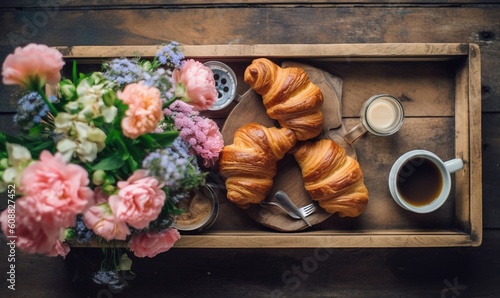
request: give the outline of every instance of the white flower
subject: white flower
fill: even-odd
[[[65,160],[69,162],[72,156],[76,155],[81,161],[86,162],[91,162],[95,160],[97,156],[98,150],[97,144],[89,141],[87,139],[77,140],[73,140],[66,138],[61,140],[57,144],[57,149],[63,156]]]
[[[99,151],[103,149],[104,149],[105,145],[106,135],[101,129],[97,128],[92,128],[88,134],[86,139],[96,144]]]
[[[104,95],[110,92],[115,92],[110,89],[110,85],[103,82],[101,77],[97,73],[92,76],[81,81],[77,87],[76,90],[78,97],[76,101],[69,102],[65,107],[66,111],[70,112],[74,111],[78,111],[77,115],[77,119],[81,121],[87,121],[102,116],[107,123],[113,122],[117,115],[117,109],[114,105],[105,103],[103,99]],[[96,82],[100,82],[100,84],[92,84]]]
[[[61,153],[65,161],[68,162],[70,161],[77,146],[76,142],[70,139],[66,138],[62,139],[58,142],[56,147],[57,151]]]
[[[63,80],[59,83],[59,92],[65,97],[69,99],[74,99],[76,96],[76,88],[73,83],[69,80],[67,79]]]
[[[91,162],[95,160],[98,152],[105,148],[106,134],[100,129],[92,126],[85,122],[78,121],[76,115],[72,115],[65,113],[59,113],[55,120],[56,129],[54,131],[64,135],[57,143],[57,149],[63,156],[65,160],[69,162],[74,155],[84,162]]]
[[[126,271],[130,271],[131,269],[132,261],[125,253],[121,256],[120,260],[119,267],[118,265],[119,270]]]
[[[97,156],[98,149],[96,143],[95,143],[85,140],[79,144],[75,151],[80,159],[81,160],[85,162],[90,162],[94,161]]]
[[[7,168],[3,173],[2,178],[4,183],[8,184],[12,183],[19,184],[20,177],[24,169],[32,162],[32,158],[31,154],[29,150],[23,146],[16,144],[10,143],[6,143],[7,150],[8,154],[8,161],[11,167]]]
[[[71,128],[73,123],[73,119],[74,117],[70,114],[62,112],[58,113],[54,120],[55,127],[54,132],[57,133],[67,133]]]

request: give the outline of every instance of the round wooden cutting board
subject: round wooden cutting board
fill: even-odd
[[[345,133],[341,117],[341,95],[342,81],[327,72],[308,65],[291,62],[284,62],[281,67],[288,67],[293,66],[302,68],[306,71],[311,81],[321,89],[324,99],[322,110],[324,114],[324,130],[320,137],[327,137],[336,140],[337,136]],[[222,129],[222,134],[226,145],[232,144],[235,131],[243,125],[249,123],[254,122],[267,127],[279,127],[278,122],[268,117],[260,95],[251,89],[241,96],[239,102],[229,115]],[[313,201],[305,190],[301,170],[294,158],[291,154],[287,154],[283,159],[278,162],[278,172],[274,179],[273,187],[265,200],[274,202],[274,194],[279,190],[286,192],[299,209]],[[298,231],[309,227],[304,221],[292,218],[278,207],[256,204],[249,207],[246,211],[252,219],[268,227],[280,231],[287,232]],[[331,214],[318,207],[316,211],[306,219],[313,225],[318,224],[327,219]],[[349,155],[355,156],[354,148],[345,142],[339,141]]]

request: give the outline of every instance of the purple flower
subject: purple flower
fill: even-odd
[[[131,83],[139,81],[143,76],[144,71],[137,60],[131,60],[124,58],[120,58],[118,59],[113,59],[110,63],[105,65],[106,69],[104,73],[105,78],[109,80],[117,83],[121,86]]]
[[[26,131],[30,129],[34,125],[40,123],[43,117],[47,115],[49,111],[48,107],[40,95],[36,92],[30,92],[18,100],[18,109],[17,113],[14,117],[14,122],[22,129]],[[50,96],[49,101],[54,102],[58,99],[53,96]]]
[[[155,87],[160,91],[162,100],[165,101],[173,97],[173,93],[174,89],[172,83],[171,77],[172,73],[171,70],[166,70],[162,68],[159,68],[155,70],[150,72],[143,72],[143,78],[144,84],[150,86]]]
[[[187,145],[182,139],[177,138],[172,145],[168,148],[150,153],[143,161],[142,167],[147,170],[149,175],[154,176],[165,184],[169,188],[173,191],[188,190],[192,189],[200,185],[204,182],[205,176],[200,170],[194,158],[189,154]]]
[[[163,65],[172,66],[178,68],[181,66],[181,63],[184,58],[184,56],[182,52],[181,52],[179,48],[179,44],[176,42],[171,42],[162,48],[156,55],[157,58],[159,62]]]

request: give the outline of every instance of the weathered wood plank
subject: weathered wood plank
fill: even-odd
[[[219,6],[229,5],[233,6],[244,5],[265,5],[269,6],[274,5],[303,5],[304,1],[296,0],[275,0],[271,1],[255,0],[241,0],[237,1],[231,0],[220,0],[216,1],[206,0],[148,0],[139,2],[134,0],[54,0],[34,2],[29,0],[18,0],[15,2],[0,2],[0,8],[43,8],[55,10],[63,8],[89,6],[96,7],[121,7],[125,6],[130,7],[150,7],[183,6],[181,7],[192,6],[211,6],[215,5]],[[341,6],[356,5],[371,5],[375,4],[396,5],[420,5],[429,4],[428,0],[379,0],[375,1],[371,0],[307,0],[308,5],[337,5]],[[433,1],[433,5],[442,5],[473,4],[477,5],[484,4],[493,4],[498,3],[494,0],[443,0],[439,1]]]
[[[258,44],[246,45],[242,44],[230,45],[181,45],[181,49],[186,56],[201,59],[206,58],[221,57],[228,60],[242,58],[256,58],[264,56],[271,58],[307,58],[314,57],[318,59],[334,60],[348,63],[352,60],[359,60],[364,58],[368,60],[381,60],[389,58],[396,61],[429,60],[446,60],[468,55],[469,49],[467,44],[459,43],[395,43],[373,44]],[[67,57],[82,59],[89,58],[94,60],[117,57],[133,57],[139,55],[146,57],[153,57],[162,46],[125,46],[59,46],[55,47]]]
[[[386,297],[452,297],[452,294],[462,297],[498,297],[500,293],[500,263],[494,259],[500,246],[500,230],[485,230],[483,245],[479,248],[411,249],[327,249],[319,247],[306,249],[174,249],[159,255],[154,259],[133,257],[132,271],[137,275],[125,276],[130,286],[120,293],[112,293],[108,288],[95,285],[91,280],[92,275],[99,267],[102,255],[99,249],[73,248],[66,260],[26,254],[18,252],[16,260],[16,274],[17,286],[15,292],[8,290],[6,279],[0,281],[0,296],[5,297],[115,297],[193,297]],[[0,245],[0,257],[8,256],[8,246]]]
[[[500,114],[494,113],[483,113],[482,122],[482,151],[483,169],[482,173],[483,209],[483,222],[484,228],[500,228],[500,193],[499,189],[500,157],[500,133],[498,128],[500,121]]]
[[[381,234],[373,233],[367,231],[366,233],[342,234],[331,235],[317,233],[299,234],[245,235],[226,233],[219,233],[203,235],[186,235],[177,242],[176,246],[180,248],[254,248],[258,247],[275,248],[312,248],[317,247],[340,248],[358,248],[367,246],[367,241],[369,241],[369,246],[373,248],[394,247],[448,247],[471,246],[471,241],[469,236],[464,234],[446,232],[440,233],[425,234],[425,232],[417,232],[413,235],[405,232],[398,235],[393,233]]]
[[[51,15],[43,10],[17,11],[2,11],[3,32],[8,34],[1,44],[13,46],[17,40],[45,41],[51,45],[77,45],[81,44],[110,45],[134,44],[134,40],[152,44],[174,39],[186,44],[229,44],[275,43],[342,43],[365,42],[406,42],[410,41],[429,42],[483,42],[490,45],[495,39],[494,35],[478,34],[485,30],[494,33],[498,28],[497,7],[482,7],[464,8],[460,7],[428,9],[424,8],[402,7],[387,8],[371,7],[352,8],[348,7],[299,7],[291,9],[260,6],[239,8],[215,9],[194,8],[183,10],[153,9],[147,10],[132,9],[122,10],[61,10]],[[427,27],[418,27],[429,23],[433,24],[433,34],[429,34]],[[453,31],[448,30],[452,26]]]
[[[469,88],[468,92],[469,102],[469,108],[467,109],[469,113],[469,122],[468,126],[469,132],[469,164],[470,176],[469,180],[470,186],[470,192],[468,196],[470,200],[470,211],[471,233],[476,240],[478,245],[481,241],[481,237],[483,228],[482,213],[483,208],[482,197],[483,193],[482,188],[482,151],[481,134],[482,136],[481,121],[482,117],[481,110],[481,68],[479,47],[476,45],[470,45],[470,52],[468,64],[469,79],[468,84]]]
[[[481,106],[480,83],[480,55],[479,50],[476,45],[471,45],[469,57],[458,70],[456,75],[455,98],[455,132],[456,136],[455,147],[456,155],[464,159],[465,164],[463,171],[459,171],[455,175],[457,185],[462,185],[457,189],[456,198],[456,212],[457,218],[461,225],[473,235],[477,239],[477,243],[481,243],[482,221],[482,187],[478,186],[482,183],[481,137]],[[462,111],[468,111],[466,116]],[[470,158],[463,158],[464,155]]]

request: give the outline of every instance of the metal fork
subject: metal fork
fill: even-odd
[[[264,207],[264,205],[270,205],[277,206],[287,213],[289,216],[295,219],[301,219],[299,216],[283,207],[283,206],[275,202],[269,201],[263,201],[259,204]],[[317,204],[313,202],[303,207],[297,209],[302,213],[304,217],[306,217],[310,215],[316,210],[317,206]]]

